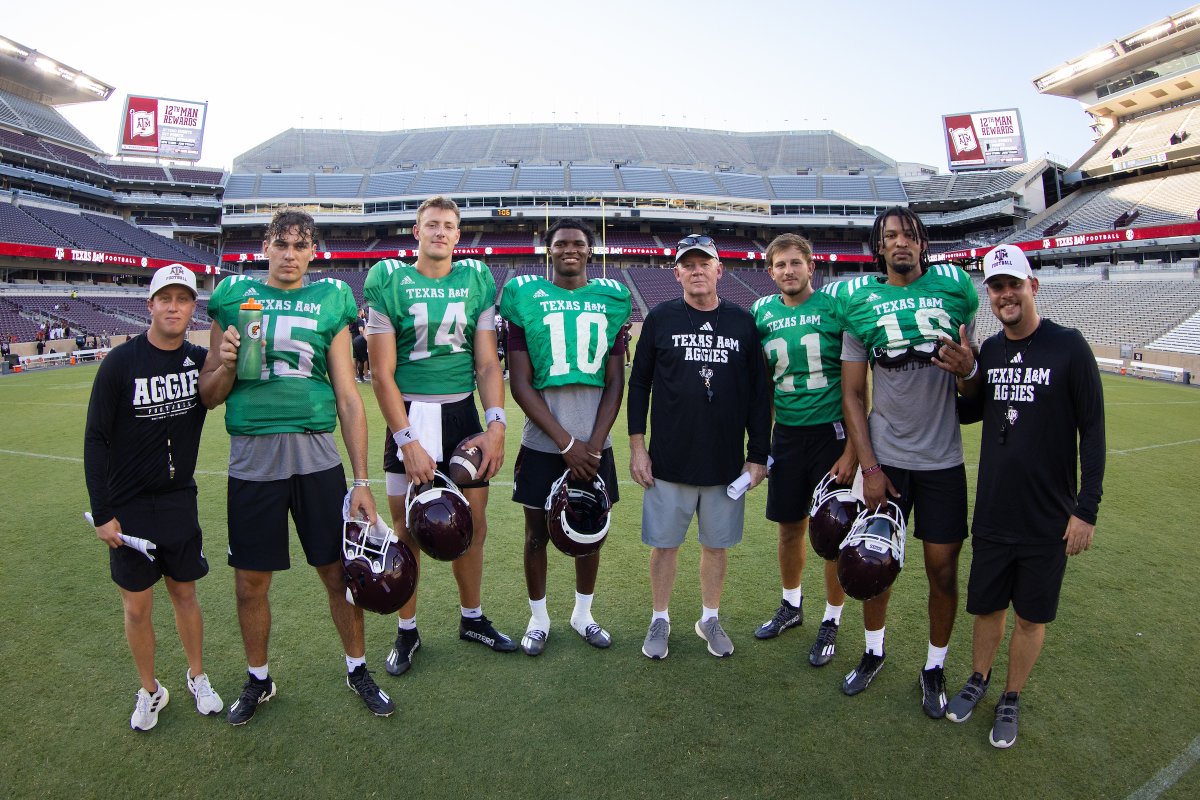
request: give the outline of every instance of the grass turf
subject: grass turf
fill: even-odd
[[[917,679],[926,645],[925,586],[920,549],[914,546],[895,592],[888,622],[888,663],[868,693],[848,699],[837,688],[862,651],[861,612],[853,600],[847,605],[836,659],[818,671],[805,660],[823,607],[817,557],[806,566],[807,623],[773,641],[757,642],[751,633],[779,604],[775,530],[763,517],[764,489],[749,494],[745,541],[732,551],[721,614],[738,650],[730,659],[714,660],[691,630],[700,608],[694,531],[681,553],[669,659],[652,663],[638,653],[650,616],[646,549],[639,541],[640,489],[628,481],[623,415],[614,429],[622,495],[604,555],[594,613],[616,640],[610,651],[593,650],[568,628],[574,580],[568,559],[551,552],[548,604],[554,625],[544,656],[500,655],[457,639],[457,597],[448,566],[424,559],[419,621],[424,643],[411,673],[395,680],[381,670],[395,628],[394,619],[367,615],[368,657],[400,709],[391,719],[372,718],[343,683],[344,663],[319,584],[293,540],[294,569],[277,575],[271,594],[274,618],[270,665],[280,694],[244,729],[195,714],[166,593],[157,589],[158,674],[173,696],[155,731],[137,735],[127,728],[137,681],[123,636],[119,600],[108,577],[104,549],[80,518],[88,502],[82,475],[82,432],[94,365],[0,379],[0,472],[5,490],[0,512],[1,691],[9,706],[0,740],[0,794],[5,797],[240,796],[743,797],[1126,797],[1197,740],[1200,690],[1189,677],[1200,646],[1192,583],[1200,548],[1187,514],[1200,451],[1200,394],[1190,388],[1105,376],[1109,459],[1096,546],[1070,562],[1060,612],[1023,698],[1021,734],[1015,749],[999,752],[986,743],[997,686],[966,725],[929,720],[920,712]],[[205,667],[228,705],[245,676],[230,570],[224,563],[224,469],[229,445],[218,409],[206,425],[197,480],[212,572],[198,585],[206,618]],[[508,458],[491,495],[484,609],[502,631],[519,636],[528,617],[521,564],[522,516],[508,496],[522,415],[509,399]],[[969,674],[971,618],[960,611],[947,666],[950,692]],[[369,387],[364,385],[376,478],[383,425]],[[979,428],[964,429],[969,479],[974,483]],[[1200,784],[1193,767],[1164,797],[1188,797]],[[970,549],[959,567],[964,588]]]

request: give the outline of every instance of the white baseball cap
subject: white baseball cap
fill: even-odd
[[[984,281],[986,282],[996,275],[1004,275],[1018,278],[1022,280],[1032,278],[1033,274],[1029,261],[1022,250],[1014,245],[999,245],[987,253],[983,262]]]
[[[152,298],[157,292],[166,287],[175,284],[182,285],[189,289],[195,298],[198,294],[196,280],[193,272],[181,264],[176,263],[159,268],[155,273],[150,284],[148,298]]]

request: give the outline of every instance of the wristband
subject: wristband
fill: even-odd
[[[352,484],[353,488],[369,487],[371,483],[369,479],[361,479],[355,478]]]
[[[971,380],[977,373],[979,367],[978,360],[974,360],[972,368],[969,373],[961,378],[962,380],[967,381]]]
[[[570,450],[574,446],[576,439],[572,436],[567,446],[560,450],[560,454],[564,454]]]
[[[485,423],[487,424],[496,421],[507,427],[506,414],[505,410],[500,407],[493,407],[487,409],[485,413]]]
[[[598,460],[602,460],[602,454],[590,451],[587,451],[589,456]]]
[[[411,426],[393,432],[393,438],[398,448],[418,441]]]
[[[873,474],[877,472],[881,471],[882,467],[879,463],[877,463],[870,467],[863,470],[862,474],[864,478]]]

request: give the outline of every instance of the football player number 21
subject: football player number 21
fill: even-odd
[[[579,371],[585,374],[595,374],[601,367],[607,339],[607,319],[604,314],[595,312],[581,312],[575,318],[576,364]],[[562,311],[545,315],[543,322],[550,330],[552,364],[549,372],[550,376],[566,375],[570,370],[567,352],[565,320]],[[596,334],[593,340],[593,328]]]
[[[805,352],[808,375],[805,385],[806,389],[813,390],[824,388],[828,385],[828,379],[823,373],[820,348],[820,334],[815,331],[802,337],[799,341]],[[782,392],[795,392],[795,376],[788,373],[790,365],[786,341],[780,337],[768,341],[764,346],[765,351],[775,360],[774,376]]]
[[[434,336],[434,347],[450,347],[452,352],[461,352],[465,349],[467,324],[465,302],[447,303],[445,313]],[[413,319],[415,343],[409,357],[413,362],[431,357],[428,338],[429,328],[428,304],[418,303],[408,307]]]

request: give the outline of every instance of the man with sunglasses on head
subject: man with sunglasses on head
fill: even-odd
[[[741,308],[718,298],[717,283],[724,270],[711,237],[690,235],[679,242],[675,260],[675,276],[683,290],[681,298],[663,302],[651,311],[643,324],[629,380],[628,407],[632,478],[644,488],[642,540],[652,548],[649,566],[654,614],[641,652],[655,661],[667,657],[670,626],[668,607],[677,569],[678,552],[693,516],[697,517],[701,548],[700,571],[702,614],[694,628],[714,657],[727,657],[735,650],[719,619],[719,606],[727,565],[727,550],[742,539],[745,495],[731,497],[726,488],[746,473],[751,489],[764,479],[769,446],[771,392],[753,315]],[[645,443],[647,413],[652,434],[648,451]]]
[[[933,718],[942,718],[946,707],[944,663],[958,602],[957,573],[959,552],[967,534],[967,487],[957,407],[957,389],[978,376],[971,340],[979,299],[968,275],[953,264],[928,265],[928,236],[922,221],[911,210],[896,205],[877,216],[869,239],[882,275],[863,276],[843,283],[841,310],[845,331],[842,354],[842,387],[845,421],[862,470],[864,502],[872,510],[894,501],[906,518],[915,510],[928,584],[929,641],[927,659],[919,677],[924,713]],[[864,603],[866,649],[858,666],[845,677],[841,688],[849,696],[865,691],[883,666],[886,612],[891,590]],[[870,414],[867,410],[867,365],[873,373]]]

